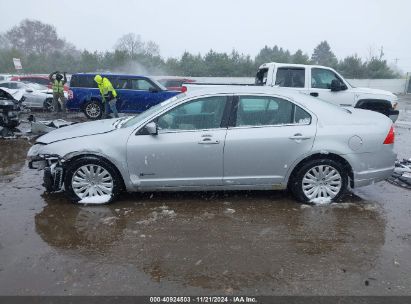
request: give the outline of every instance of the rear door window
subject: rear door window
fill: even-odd
[[[303,109],[289,101],[280,98],[272,97],[250,96],[240,96],[237,108],[236,119],[236,126],[256,126],[273,125],[296,124],[311,124],[311,115]]]
[[[129,79],[125,78],[118,78],[114,86],[114,83],[113,86],[115,89],[129,89]]]
[[[277,71],[275,85],[277,85],[281,87],[286,87],[303,88],[305,85],[305,69],[303,68],[291,68],[286,67],[282,68],[278,68]]]

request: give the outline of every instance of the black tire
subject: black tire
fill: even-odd
[[[299,201],[303,203],[313,203],[312,199],[307,196],[304,192],[303,187],[303,179],[306,174],[312,169],[318,166],[327,166],[331,167],[336,170],[341,177],[341,185],[340,189],[336,195],[329,199],[334,202],[339,200],[343,194],[347,191],[348,179],[348,174],[343,165],[335,160],[329,159],[314,159],[310,160],[298,167],[291,177],[289,182],[288,187],[296,198]]]
[[[88,165],[96,165],[101,167],[105,169],[111,175],[113,182],[113,188],[111,196],[111,199],[101,204],[113,202],[118,196],[121,191],[123,183],[121,177],[115,167],[109,162],[104,159],[98,157],[92,156],[86,156],[74,160],[69,163],[66,168],[65,173],[64,181],[65,191],[71,201],[75,203],[79,203],[81,199],[75,192],[72,186],[72,182],[73,176],[78,169],[83,166]]]
[[[86,117],[91,120],[96,120],[101,118],[103,113],[103,106],[100,102],[95,100],[91,100],[91,101],[86,102],[83,107],[83,111]]]
[[[53,98],[46,98],[46,99],[43,104],[44,110],[48,112],[53,112],[54,110],[53,102]]]

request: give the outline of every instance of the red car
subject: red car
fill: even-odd
[[[178,91],[182,91],[182,87],[183,83],[190,83],[195,82],[195,80],[186,78],[164,78],[159,80],[159,82],[169,90]]]
[[[10,79],[13,81],[19,81],[30,82],[39,84],[47,86],[49,88],[51,88],[51,84],[48,76],[42,75],[23,75],[21,76],[14,76]],[[68,92],[69,88],[67,84],[64,85],[64,90]]]

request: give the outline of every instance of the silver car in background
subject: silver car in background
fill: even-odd
[[[358,109],[348,110],[308,96],[281,89],[248,86],[240,87],[221,86],[178,95],[151,108],[138,116],[82,123],[53,131],[39,138],[28,152],[30,168],[45,170],[44,178],[46,189],[51,192],[63,189],[74,202],[89,203],[101,203],[113,201],[121,191],[258,190],[289,189],[300,202],[337,201],[349,187],[359,187],[383,180],[393,172],[396,156],[393,151],[394,131],[391,119],[379,113]]]
[[[0,81],[0,87],[2,87],[14,90],[21,90],[21,91],[25,98],[25,100],[23,103],[26,107],[34,109],[43,109],[48,111],[52,111],[53,91],[46,86],[40,84],[34,83],[29,83],[17,81]]]

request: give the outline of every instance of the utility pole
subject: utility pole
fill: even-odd
[[[384,55],[383,49],[383,46],[381,46],[380,51],[380,59],[379,57],[380,61],[383,57]]]

